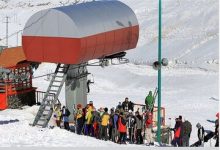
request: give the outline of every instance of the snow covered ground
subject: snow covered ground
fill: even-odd
[[[195,126],[198,121],[208,130],[214,130],[214,124],[206,120],[215,120],[215,115],[219,110],[219,95],[218,91],[219,87],[219,47],[218,4],[219,2],[215,0],[163,0],[163,57],[170,59],[170,65],[162,69],[162,106],[166,108],[166,124],[173,126],[175,118],[181,115],[192,123],[193,127],[192,136],[190,142],[191,144],[197,140],[197,135]],[[143,103],[145,97],[149,90],[153,90],[157,85],[157,72],[150,66],[153,61],[157,60],[157,7],[158,3],[154,0],[121,0],[134,10],[138,18],[140,25],[140,38],[137,49],[129,51],[127,58],[131,59],[131,63],[118,66],[110,66],[105,68],[97,67],[89,67],[89,72],[93,73],[95,84],[91,84],[91,92],[88,96],[88,100],[93,100],[96,107],[107,106],[110,108],[116,106],[119,101],[123,101],[125,97],[129,97],[133,101],[137,103]],[[119,146],[110,142],[98,141],[92,138],[76,135],[57,128],[53,129],[42,129],[28,126],[32,122],[37,110],[36,106],[22,110],[6,110],[0,112],[0,121],[5,121],[18,119],[19,122],[0,125],[0,146],[95,146]],[[75,0],[43,0],[31,0],[27,1],[23,0],[5,0],[0,2],[0,20],[4,21],[5,14],[11,16],[9,27],[10,34],[22,29],[27,19],[36,11],[47,8],[70,4]],[[55,65],[44,63],[39,68],[34,74],[36,76],[53,72]],[[41,90],[46,90],[49,82],[42,78],[34,79],[33,84]],[[5,33],[4,29],[5,23],[0,24],[0,38],[3,38]],[[9,45],[16,46],[16,36],[12,36],[9,40]],[[64,102],[64,91],[62,91],[59,99]],[[205,145],[210,147],[210,142]],[[168,118],[172,118],[171,123]],[[0,42],[4,44],[4,40]]]

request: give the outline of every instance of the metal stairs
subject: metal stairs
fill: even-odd
[[[39,126],[43,128],[47,127],[48,123],[49,122],[51,117],[53,113],[53,106],[57,103],[59,94],[60,94],[62,88],[64,83],[66,80],[68,70],[70,65],[62,64],[58,64],[56,69],[50,82],[49,86],[45,95],[42,102],[37,114],[32,125],[33,126]],[[49,98],[49,94],[51,94],[51,93],[55,95],[53,100],[52,100]]]

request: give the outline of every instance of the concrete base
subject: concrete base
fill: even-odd
[[[71,65],[69,70],[67,74],[67,78],[65,84],[66,84],[65,89],[66,105],[70,111],[71,113],[70,117],[69,118],[70,122],[72,122],[74,118],[73,117],[73,109],[76,108],[77,104],[82,104],[82,106],[86,106],[87,102],[87,76],[83,77],[80,77],[80,74],[86,74],[82,71],[86,72],[85,71],[86,68],[85,67],[83,71],[82,67],[80,72],[78,67],[77,69],[77,65]]]

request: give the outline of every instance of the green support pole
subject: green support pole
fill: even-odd
[[[161,67],[159,67],[158,72],[158,116],[157,121],[158,119],[157,126],[157,140],[160,144],[161,142]],[[162,35],[162,0],[159,0],[159,25],[158,40],[158,61],[160,65],[161,63],[161,49],[162,41],[161,43],[162,39],[161,41]],[[161,64],[160,66],[162,66]]]

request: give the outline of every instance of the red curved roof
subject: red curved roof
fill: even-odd
[[[41,62],[63,63],[68,64],[78,64],[86,62],[93,59],[97,59],[131,49],[135,48],[137,44],[139,36],[139,25],[135,13],[128,6],[121,2],[117,1],[95,1],[74,5],[43,10],[33,15],[26,23],[22,37],[22,43],[24,51],[28,61]]]

